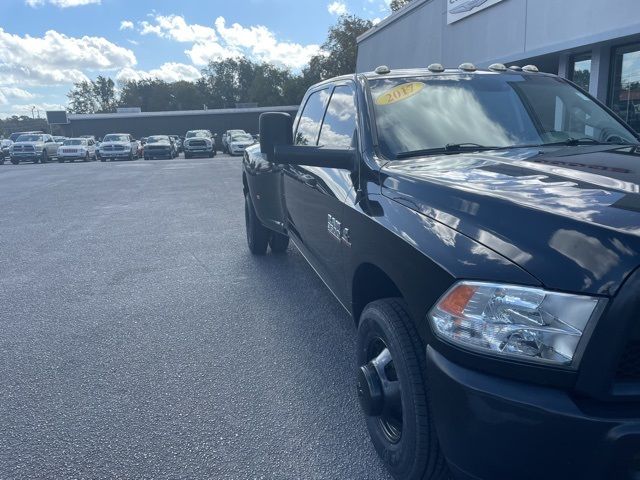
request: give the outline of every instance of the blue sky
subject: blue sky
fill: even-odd
[[[156,77],[169,81],[198,78],[200,69],[210,60],[242,55],[258,61],[269,61],[298,71],[325,39],[328,27],[335,23],[340,13],[349,12],[368,19],[377,20],[389,15],[388,0],[234,0],[0,0],[0,117],[15,114],[30,114],[32,105],[41,110],[59,108],[66,104],[66,94],[74,82],[102,74],[120,80]]]

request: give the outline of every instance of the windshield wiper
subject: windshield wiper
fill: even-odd
[[[571,146],[576,146],[589,144],[590,145],[614,145],[609,142],[602,142],[597,140],[589,137],[576,138],[570,137],[565,140],[560,141],[556,142],[543,143],[539,146],[564,146],[562,145]]]
[[[474,143],[460,143],[456,144],[448,144],[443,147],[430,148],[404,152],[399,153],[396,155],[396,159],[409,158],[409,157],[442,154],[451,154],[463,152],[470,152],[479,151],[494,150],[501,147],[490,146],[486,146]]]

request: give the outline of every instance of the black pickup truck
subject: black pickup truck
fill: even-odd
[[[394,477],[409,480],[453,478],[494,480],[551,479],[640,479],[640,137],[603,105],[567,80],[538,72],[534,66],[506,68],[498,63],[483,71],[465,63],[455,70],[432,64],[428,69],[393,71],[381,66],[376,72],[333,78],[309,89],[295,120],[283,113],[264,113],[260,120],[260,145],[247,149],[242,164],[248,246],[253,254],[283,253],[292,241],[357,324],[357,391],[374,447]]]

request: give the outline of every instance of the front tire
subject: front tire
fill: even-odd
[[[448,469],[440,448],[429,404],[429,393],[426,375],[426,361],[425,348],[402,299],[385,299],[370,303],[363,311],[358,329],[357,349],[358,373],[358,394],[361,406],[365,413],[367,426],[374,448],[394,478],[406,480],[443,480],[449,478]]]
[[[257,255],[264,255],[266,252],[270,237],[270,231],[262,225],[257,216],[248,191],[245,195],[245,214],[246,234],[248,246],[252,254]]]
[[[281,234],[277,232],[271,232],[271,235],[269,239],[269,245],[273,253],[280,254],[286,252],[289,245],[289,236],[287,235]]]
[[[48,154],[45,149],[45,152],[44,150],[40,159],[40,163],[43,164],[47,163],[48,161]],[[37,163],[37,162],[38,161],[34,162]]]

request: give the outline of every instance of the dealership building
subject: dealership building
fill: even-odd
[[[381,22],[358,38],[357,70],[361,72],[375,69],[378,65],[387,65],[391,68],[405,68],[424,67],[432,63],[441,63],[448,67],[456,67],[464,62],[471,62],[480,67],[487,67],[494,63],[523,66],[532,63],[543,71],[558,74],[574,81],[610,107],[638,131],[640,131],[640,0],[414,0],[406,6]]]

